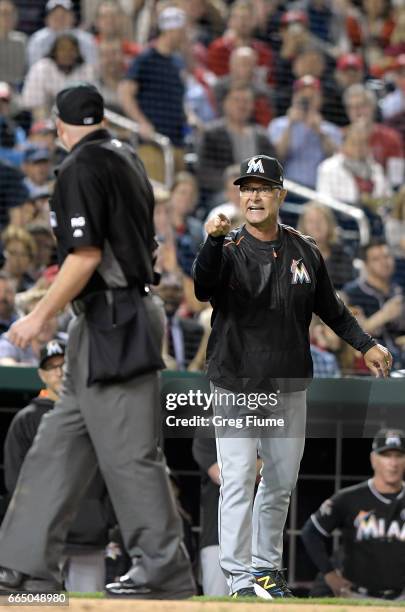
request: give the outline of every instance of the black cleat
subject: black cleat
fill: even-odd
[[[257,587],[257,593],[259,597],[271,599],[274,598],[289,598],[294,596],[288,586],[283,574],[283,570],[269,569],[261,569],[253,572]],[[264,594],[261,594],[262,590]]]
[[[9,591],[13,589],[17,589],[22,583],[25,577],[22,573],[15,570],[3,567],[0,567],[0,590]]]

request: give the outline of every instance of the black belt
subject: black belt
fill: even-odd
[[[85,313],[87,308],[86,299],[76,299],[71,302],[71,306],[74,314],[77,316],[81,314]],[[114,292],[125,291],[133,289],[137,287],[135,284],[134,286],[126,287],[113,288],[98,292],[96,293],[103,293],[106,295],[106,299],[107,303],[111,303]],[[146,285],[142,285],[144,286],[138,288],[142,296],[147,296],[150,292],[150,288]],[[89,294],[89,299],[92,294]]]

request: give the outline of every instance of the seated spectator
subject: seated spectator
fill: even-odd
[[[364,314],[363,328],[391,351],[394,358],[394,368],[404,367],[404,357],[403,353],[404,343],[400,338],[405,335],[405,318],[404,297],[401,288],[393,283],[394,259],[386,243],[373,239],[364,249],[363,253],[364,267],[364,275],[344,286],[343,290],[350,306],[359,307]]]
[[[392,74],[395,87],[394,91],[387,93],[381,101],[380,105],[384,123],[393,128],[399,131],[404,142],[405,136],[405,52],[396,58],[394,64]]]
[[[22,82],[25,74],[26,58],[25,59],[27,38],[23,32],[17,31],[15,29],[18,22],[18,12],[13,0],[0,0],[0,81],[4,81],[10,84],[17,89]]]
[[[98,469],[88,485],[80,505],[79,510],[69,530],[65,546],[66,561],[65,576],[65,590],[80,592],[90,592],[103,591],[105,584],[104,548],[107,543],[108,525],[112,513],[104,482]],[[19,475],[26,456],[32,445],[43,417],[52,410],[61,393],[65,352],[65,346],[60,340],[52,339],[41,350],[38,368],[38,375],[44,386],[37,397],[33,398],[29,404],[15,415],[9,427],[4,445],[4,472],[7,491],[11,497],[17,485]]]
[[[313,45],[311,34],[308,27],[308,18],[306,12],[299,10],[286,10],[281,18],[279,28],[279,36],[281,43],[275,63],[275,69],[277,88],[277,95],[275,100],[277,109],[277,115],[284,115],[289,107],[291,100],[291,93],[294,79],[293,68],[294,60],[298,59],[300,55],[304,50]]]
[[[349,42],[347,37],[345,19],[343,10],[338,8],[339,5],[331,3],[327,0],[307,0],[306,4],[306,8],[308,16],[309,29],[313,36],[327,49],[329,54],[335,56],[341,52],[349,48]]]
[[[3,334],[0,338],[0,366],[24,366],[37,367],[40,359],[41,349],[50,341],[55,337],[60,340],[67,340],[66,334],[57,334],[58,324],[58,320],[56,316],[48,319],[38,335],[25,349],[18,348],[8,340],[7,335]],[[25,315],[32,311],[38,301],[42,298],[46,291],[44,290],[31,289],[31,290],[21,294],[17,299],[18,309]]]
[[[30,194],[31,199],[43,193],[47,190],[51,175],[51,168],[50,153],[48,149],[33,145],[31,145],[25,149],[22,169],[26,176],[24,182]]]
[[[182,172],[175,176],[169,204],[169,213],[174,232],[174,236],[176,244],[177,259],[181,268],[186,275],[191,276],[191,268],[199,247],[203,239],[202,222],[193,215],[198,199],[198,188],[196,180],[192,174],[186,172]]]
[[[346,24],[347,34],[350,40],[352,47],[356,48],[367,47],[368,45],[377,43],[383,48],[387,45],[394,27],[394,23],[391,17],[391,9],[389,0],[362,0],[360,10],[350,7],[346,18]]]
[[[2,232],[1,237],[5,262],[3,266],[2,271],[9,275],[15,284],[16,292],[23,292],[33,286],[34,282],[29,273],[33,263],[36,249],[34,240],[24,228],[10,225]]]
[[[124,29],[126,16],[120,4],[113,0],[103,0],[98,6],[94,21],[94,27],[96,34],[95,38],[100,50],[100,44],[112,41],[119,41],[123,62],[125,66],[136,56],[139,54],[142,48],[139,44],[124,37]]]
[[[52,230],[48,227],[40,223],[32,223],[25,227],[34,240],[36,246],[35,255],[32,268],[30,271],[30,275],[36,280],[41,277],[43,273],[48,267],[54,263],[56,253],[55,246],[55,239]]]
[[[319,80],[308,75],[297,80],[294,84],[294,92],[291,106],[288,110],[287,115],[274,119],[270,124],[268,130],[270,140],[276,149],[277,157],[282,161],[286,178],[311,188],[315,186],[317,169],[320,162],[335,152],[340,144],[341,136],[338,127],[324,120],[320,112],[322,101]]]
[[[12,97],[12,91],[10,86],[5,82],[0,82],[0,160],[12,163],[17,166],[21,164],[23,157],[22,145],[26,142],[26,136],[24,131],[21,127],[17,125],[13,119],[11,111]]]
[[[0,334],[2,334],[8,330],[12,323],[16,320],[17,316],[15,309],[15,288],[12,280],[4,271],[0,271]]]
[[[48,0],[46,7],[45,27],[35,32],[29,39],[27,49],[27,54],[28,66],[31,68],[35,63],[49,55],[57,37],[62,34],[69,32],[75,35],[80,48],[80,55],[86,63],[93,64],[97,63],[97,48],[93,35],[78,28],[74,28],[74,21],[75,19],[72,0]]]
[[[218,114],[222,116],[223,108],[223,101],[232,86],[247,86],[253,91],[254,97],[254,108],[253,117],[255,122],[266,127],[274,114],[272,106],[273,102],[273,92],[269,85],[264,81],[260,73],[261,69],[257,64],[257,54],[255,50],[249,47],[237,47],[232,52],[230,56],[229,67],[230,67],[229,74],[219,78],[213,87],[217,105]]]
[[[314,378],[335,378],[340,377],[340,371],[337,360],[334,354],[325,350],[323,350],[316,346],[311,344],[310,346],[310,350],[313,363],[313,374]]]
[[[405,572],[405,543],[402,536],[405,526],[405,501],[403,480],[405,473],[405,431],[385,429],[377,432],[373,442],[370,458],[373,474],[371,478],[361,483],[341,490],[322,503],[320,507],[306,522],[302,531],[302,536],[308,555],[323,575],[327,588],[321,595],[362,599],[403,600],[405,596],[404,580]],[[335,529],[339,529],[342,535],[343,561],[342,567],[337,566],[329,558],[326,541],[331,537]]]
[[[377,105],[377,99],[375,93],[362,84],[355,84],[348,87],[344,93],[344,102],[347,115],[352,126],[359,122],[369,133],[369,143],[373,157],[385,170],[392,186],[397,187],[402,184],[404,177],[404,152],[402,139],[400,133],[393,129],[381,123],[375,122],[375,117]]]
[[[348,282],[355,278],[356,274],[352,262],[352,256],[346,252],[344,248],[338,239],[337,224],[333,212],[330,208],[315,201],[306,204],[303,208],[299,218],[298,228],[303,234],[311,236],[315,240],[320,251],[324,259],[330,276],[335,288],[340,289]]]
[[[199,164],[198,169],[199,187],[206,192],[208,206],[211,198],[221,190],[223,173],[226,167],[256,154],[274,155],[274,150],[268,139],[266,132],[260,125],[250,123],[254,105],[254,99],[252,90],[245,86],[233,86],[229,91],[224,101],[224,117],[207,125],[202,135],[198,151]]]
[[[42,119],[50,116],[56,94],[72,82],[81,81],[93,82],[95,78],[95,69],[93,65],[84,62],[77,38],[72,33],[62,33],[55,39],[48,56],[41,59],[31,66],[26,77],[22,92],[21,103],[27,109],[32,110],[35,119]]]
[[[185,370],[193,359],[198,349],[203,333],[203,329],[201,325],[191,319],[179,316],[178,310],[184,298],[184,289],[182,276],[177,274],[169,273],[162,275],[160,283],[155,290],[163,302],[167,320],[166,334],[163,343],[163,358],[168,368],[178,370]]]
[[[347,53],[340,56],[337,60],[335,69],[331,75],[331,77],[328,81],[327,93],[324,98],[322,112],[326,119],[339,126],[345,126],[349,121],[343,101],[343,96],[346,89],[352,85],[357,84],[363,84],[365,77],[365,73],[364,62],[361,56],[353,53]]]
[[[378,200],[390,197],[391,190],[385,176],[383,167],[374,160],[369,143],[369,131],[360,124],[354,124],[344,132],[344,141],[340,152],[325,160],[318,166],[316,190],[323,194],[352,205],[363,206],[378,206]]]
[[[180,5],[187,15],[187,29],[190,33],[191,40],[195,43],[198,43],[202,46],[206,47],[211,43],[213,39],[221,35],[226,26],[226,6],[223,0],[181,0]]]
[[[158,23],[160,33],[153,45],[138,55],[130,66],[128,72],[119,89],[121,103],[126,115],[138,123],[140,135],[145,139],[149,139],[157,132],[168,137],[177,149],[177,166],[180,171],[183,161],[179,159],[183,154],[184,134],[186,122],[186,116],[184,110],[184,95],[185,89],[182,77],[183,64],[176,54],[182,46],[184,40],[186,19],[184,11],[170,5],[159,12]]]
[[[99,70],[96,84],[98,89],[104,98],[105,106],[109,109],[122,114],[122,110],[121,103],[118,92],[119,86],[124,76],[125,71],[124,54],[123,56],[121,41],[118,39],[106,39],[99,42]]]
[[[56,127],[52,119],[43,119],[33,123],[29,131],[29,142],[38,147],[48,149],[53,157],[56,149],[56,138],[57,136]]]
[[[29,193],[27,188],[24,183],[24,174],[10,164],[0,160],[0,229],[9,223],[10,210],[11,212],[13,208],[23,206],[29,199]]]
[[[232,5],[228,22],[228,27],[223,36],[213,41],[208,48],[208,54],[207,65],[210,70],[218,76],[223,76],[229,73],[229,62],[231,53],[234,48],[245,46],[251,47],[257,52],[257,63],[263,70],[265,80],[271,83],[274,83],[273,64],[273,58],[271,49],[268,44],[253,38],[253,33],[255,26],[255,17],[253,4],[248,0],[237,0]]]

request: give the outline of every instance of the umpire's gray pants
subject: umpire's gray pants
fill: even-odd
[[[16,488],[0,531],[0,565],[37,577],[61,581],[60,568],[67,531],[89,482],[94,475],[98,463],[110,495],[128,553],[136,562],[137,569],[135,579],[140,584],[171,590],[194,590],[189,562],[184,553],[181,522],[175,506],[161,453],[157,450],[160,433],[160,405],[158,373],[151,373],[123,383],[87,386],[88,356],[88,332],[84,314],[72,320],[69,330],[64,386],[60,401],[43,418],[36,437],[23,465]],[[158,314],[150,297],[144,299],[150,319],[155,318],[154,333],[159,327]]]
[[[287,415],[284,429],[275,433],[264,431],[260,437],[255,437],[255,429],[239,431],[228,432],[216,429],[217,456],[220,469],[221,484],[219,504],[219,529],[220,563],[231,593],[254,584],[253,571],[258,568],[282,569],[283,532],[288,511],[291,493],[295,487],[305,442],[306,391],[280,394],[277,413]],[[260,484],[252,507],[256,477],[256,461],[258,452],[263,462]],[[220,402],[214,405],[215,415],[235,416],[235,405],[232,409]],[[231,392],[216,387],[217,392],[226,393]]]

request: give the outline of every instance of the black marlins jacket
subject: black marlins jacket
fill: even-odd
[[[375,340],[362,329],[336,293],[328,274],[322,255],[312,239],[285,225],[279,225],[278,241],[264,242],[253,237],[244,226],[233,230],[225,237],[208,237],[194,261],[193,272],[196,296],[201,301],[210,301],[213,306],[212,330],[207,349],[208,377],[218,386],[237,391],[252,389],[280,389],[294,391],[305,389],[312,377],[313,372],[309,338],[309,327],[313,311],[345,341],[363,353],[376,344]]]

